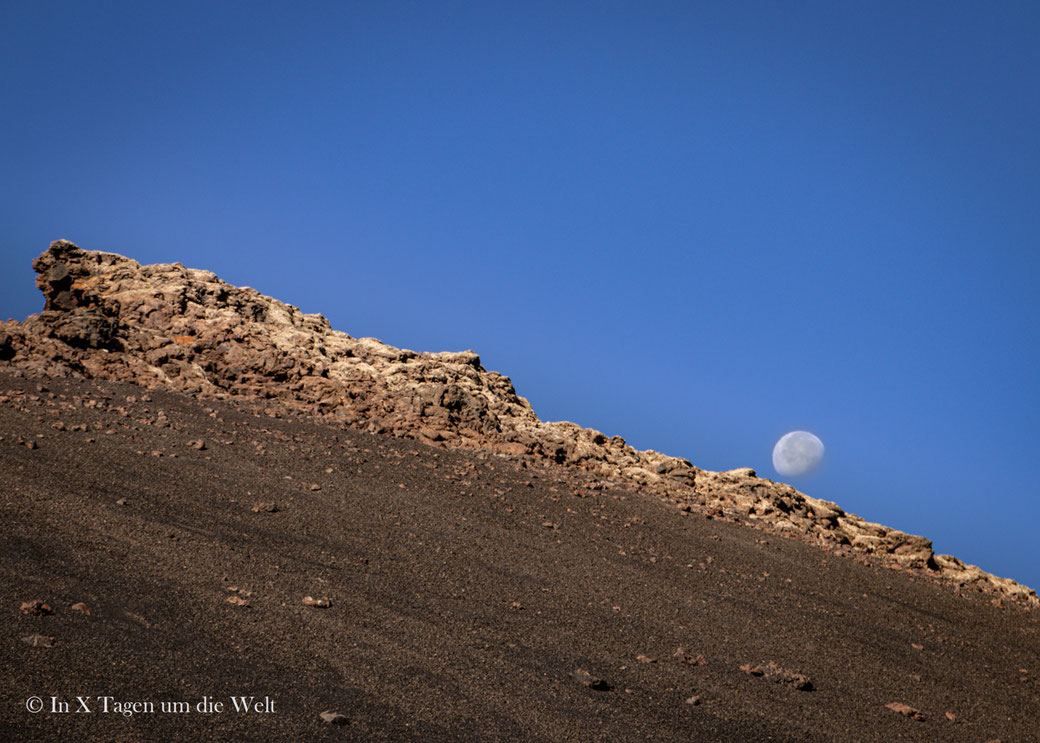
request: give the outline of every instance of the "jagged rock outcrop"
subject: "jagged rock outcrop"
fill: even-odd
[[[33,264],[46,303],[43,311],[23,321],[0,323],[0,363],[43,375],[73,374],[250,401],[297,410],[370,431],[416,438],[434,445],[484,449],[528,461],[551,462],[599,480],[617,482],[671,500],[685,510],[697,509],[724,516],[747,518],[772,531],[796,535],[1002,594],[1026,603],[1037,603],[1036,593],[1008,579],[997,578],[949,556],[935,555],[929,540],[875,524],[786,485],[757,477],[750,468],[717,473],[703,470],[683,459],[631,448],[623,439],[567,422],[542,422],[505,376],[486,370],[475,352],[417,353],[333,330],[323,315],[308,314],[249,288],[231,286],[210,272],[172,264],[145,266],[117,254],[81,250],[69,241],[56,241]]]

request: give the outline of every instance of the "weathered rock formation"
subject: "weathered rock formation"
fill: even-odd
[[[56,241],[33,264],[46,303],[42,313],[0,324],[0,363],[42,375],[80,375],[252,402],[260,401],[274,411],[292,409],[374,432],[414,438],[436,445],[488,450],[523,461],[562,465],[584,478],[588,487],[604,482],[620,484],[668,499],[684,510],[752,520],[765,529],[819,541],[823,545],[998,593],[1025,603],[1039,603],[1035,592],[1011,580],[995,577],[950,556],[935,555],[929,540],[867,521],[831,503],[806,496],[790,486],[757,477],[750,468],[717,473],[699,469],[684,459],[633,449],[620,438],[565,422],[542,422],[505,376],[484,369],[476,353],[417,353],[333,330],[322,315],[307,314],[252,289],[230,286],[212,273],[175,264],[145,266],[116,254],[81,250],[69,241]]]

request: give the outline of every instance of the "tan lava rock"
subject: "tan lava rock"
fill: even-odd
[[[906,704],[898,702],[893,702],[885,705],[887,708],[912,719],[922,722],[926,720],[926,716],[918,710]]]
[[[328,710],[319,713],[320,718],[325,722],[332,725],[346,725],[349,723],[349,719],[345,715]]]
[[[22,637],[22,641],[33,647],[52,647],[54,644],[55,638],[51,636],[46,636],[38,634],[34,634]]]
[[[595,676],[585,669],[576,669],[572,674],[576,680],[584,686],[597,691],[610,691],[614,688],[613,684],[599,677]]]
[[[49,615],[53,613],[52,608],[40,599],[29,600],[21,603],[20,609],[23,614],[35,616]]]
[[[808,676],[784,669],[774,662],[770,661],[766,664],[753,666],[749,664],[742,665],[740,669],[749,675],[768,679],[778,683],[791,684],[799,691],[811,691],[815,688]]]

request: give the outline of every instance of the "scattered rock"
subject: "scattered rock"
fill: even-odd
[[[187,447],[195,449],[201,451],[206,450],[207,446],[204,440],[200,439],[198,440],[191,440],[187,442]]]
[[[593,675],[588,671],[584,669],[577,669],[573,672],[573,676],[584,686],[597,691],[608,691],[613,690],[614,686],[607,681],[599,677]]]
[[[249,607],[250,605],[249,600],[237,595],[227,596],[226,602],[231,604],[242,607]]]
[[[251,510],[256,513],[263,512],[268,512],[273,513],[279,510],[277,506],[273,501],[268,503],[258,503],[253,506]]]
[[[349,720],[345,715],[328,710],[327,710],[320,713],[320,718],[328,724],[341,726],[349,724]]]
[[[926,716],[918,710],[910,706],[900,702],[892,702],[884,705],[889,709],[909,718],[922,722],[926,720]]]
[[[20,609],[23,614],[38,616],[53,614],[52,608],[40,599],[33,599],[35,600],[26,601],[21,604]]]
[[[689,697],[684,700],[686,704],[695,706],[700,705],[702,701],[701,697],[697,695],[694,695]]]
[[[34,450],[38,448],[38,446],[35,440],[30,440],[25,443],[26,447],[31,450]]]
[[[677,658],[680,663],[696,666],[704,666],[708,664],[708,662],[704,655],[700,654],[694,656],[686,652],[685,647],[681,646],[673,653],[673,657]]]
[[[656,659],[655,659],[644,654],[640,654],[636,656],[636,660],[641,663],[651,664],[652,663],[657,663]]]
[[[91,612],[88,607],[84,602],[78,602],[71,605],[70,609],[84,614],[90,616]]]
[[[116,505],[125,506],[128,504],[128,500],[124,497],[125,498],[120,498],[115,501]]]
[[[30,635],[22,637],[22,641],[34,647],[53,647],[55,639],[53,636],[46,636],[34,633]]]
[[[314,492],[322,490],[321,485],[320,485],[316,483],[312,483],[309,487],[309,490]]]
[[[331,601],[326,595],[316,599],[309,595],[302,598],[302,603],[308,606],[316,608],[327,608],[331,606]]]
[[[771,661],[766,664],[754,666],[747,664],[741,665],[739,669],[750,675],[769,679],[777,683],[791,684],[799,691],[812,691],[814,687],[808,676],[787,670]]]
[[[945,711],[945,717],[951,722],[957,722],[957,716],[951,711]]]

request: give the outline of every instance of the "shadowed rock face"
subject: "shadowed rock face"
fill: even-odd
[[[810,498],[788,485],[757,477],[750,468],[717,473],[703,470],[683,459],[631,448],[620,438],[565,422],[542,422],[505,376],[483,368],[475,352],[423,353],[394,348],[371,338],[357,338],[333,329],[323,315],[307,314],[247,287],[230,286],[210,272],[172,264],[145,266],[116,254],[86,251],[65,240],[54,242],[33,264],[37,285],[46,298],[44,311],[21,322],[0,323],[0,363],[47,376],[75,375],[168,388],[198,395],[263,403],[273,413],[295,410],[368,431],[418,439],[431,445],[486,450],[525,460],[549,461],[577,469],[608,483],[626,485],[669,500],[685,510],[703,510],[723,518],[746,518],[763,529],[815,541],[858,556],[871,555],[903,568],[922,571],[962,585],[970,584],[1027,603],[1039,603],[1035,592],[1011,580],[995,577],[950,556],[934,555],[930,540],[866,521],[830,502]]]

